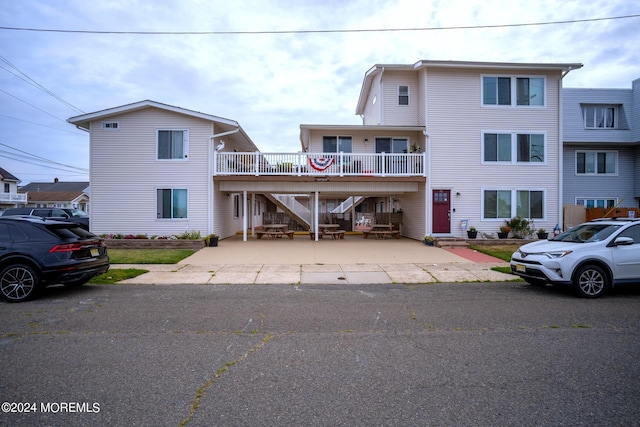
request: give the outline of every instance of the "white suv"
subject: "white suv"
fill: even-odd
[[[601,297],[610,288],[618,284],[631,283],[640,283],[640,219],[622,218],[595,220],[575,227],[550,240],[539,241],[523,245],[513,255],[510,263],[512,272],[533,285],[556,284],[573,285],[582,296],[589,298]]]

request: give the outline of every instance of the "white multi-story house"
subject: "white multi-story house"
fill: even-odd
[[[0,168],[0,182],[2,185],[3,190],[0,194],[0,210],[21,206],[27,202],[27,195],[25,194],[18,193],[18,184],[20,183],[20,179],[19,179],[9,172],[2,168]]]
[[[198,231],[203,235],[215,232],[224,237],[234,234],[243,224],[238,201],[219,189],[219,184],[214,181],[214,150],[254,152],[258,149],[236,121],[147,100],[70,118],[69,122],[90,133],[91,230],[97,234],[110,233],[161,235],[181,234],[187,231]]]
[[[564,160],[564,196],[563,203],[571,205],[580,205],[610,209],[617,207],[640,207],[640,79],[636,79],[632,84],[632,89],[564,89]]]
[[[267,207],[265,196],[311,230],[317,229],[321,212],[335,212],[355,223],[361,212],[401,213],[401,235],[419,240],[425,235],[465,237],[464,227],[472,226],[485,233],[496,233],[505,220],[519,215],[534,220],[536,227],[552,228],[562,220],[562,79],[569,71],[580,68],[582,64],[533,64],[433,61],[423,61],[407,65],[376,65],[366,72],[356,110],[364,123],[355,126],[302,124],[300,128],[301,151],[289,153],[261,153],[236,122],[150,101],[145,101],[71,118],[69,122],[90,132],[91,155],[92,229],[96,232],[167,234],[192,229],[227,237],[242,229],[261,224],[260,217]]]

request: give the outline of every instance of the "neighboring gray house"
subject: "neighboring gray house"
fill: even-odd
[[[564,88],[563,93],[563,124],[564,130],[563,171],[563,203],[570,205],[583,205],[587,207],[640,207],[640,79],[636,79],[632,84],[632,89],[582,89]]]

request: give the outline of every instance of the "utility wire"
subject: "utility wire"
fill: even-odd
[[[0,69],[1,68],[10,73],[16,77],[28,83],[42,91],[48,94],[66,106],[75,111],[80,113],[84,113],[83,111],[68,102],[50,90],[46,88],[34,80],[4,57],[0,54],[0,61],[8,65],[12,69],[8,69],[0,65]]]
[[[58,117],[30,103],[19,98],[18,97],[7,92],[0,88],[0,92],[2,92],[9,96],[30,106],[52,117],[65,123],[68,123],[63,119]]]
[[[2,114],[0,114],[0,117],[4,117],[10,119],[19,121],[39,126],[44,127],[63,132],[65,132],[76,135],[80,134],[76,131],[72,131],[67,129],[63,129],[38,123],[10,116]]]
[[[339,29],[317,30],[268,30],[246,31],[179,31],[175,32],[163,31],[118,31],[96,30],[72,30],[0,26],[0,30],[42,32],[65,33],[98,34],[131,35],[254,35],[277,34],[301,34],[324,33],[356,33],[389,32],[430,31],[505,28],[550,25],[581,23],[633,18],[640,17],[640,14],[618,16],[570,20],[554,21],[531,23],[507,24],[462,26],[440,27],[391,28],[367,29]]]
[[[62,163],[57,162],[35,155],[0,142],[0,146],[3,146],[16,151],[24,154],[16,154],[8,151],[0,150],[0,153],[6,154],[1,157],[14,156],[13,159],[23,161],[25,161],[20,158],[25,158],[29,160],[38,162],[52,164],[65,167],[77,171],[86,172],[90,171],[87,169],[69,165]],[[26,161],[24,162],[31,163]]]

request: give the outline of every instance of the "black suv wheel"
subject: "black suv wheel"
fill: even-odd
[[[28,300],[34,297],[37,293],[39,289],[39,278],[35,271],[29,266],[25,264],[15,264],[4,268],[0,274],[0,293],[3,298],[10,302],[20,302]]]

